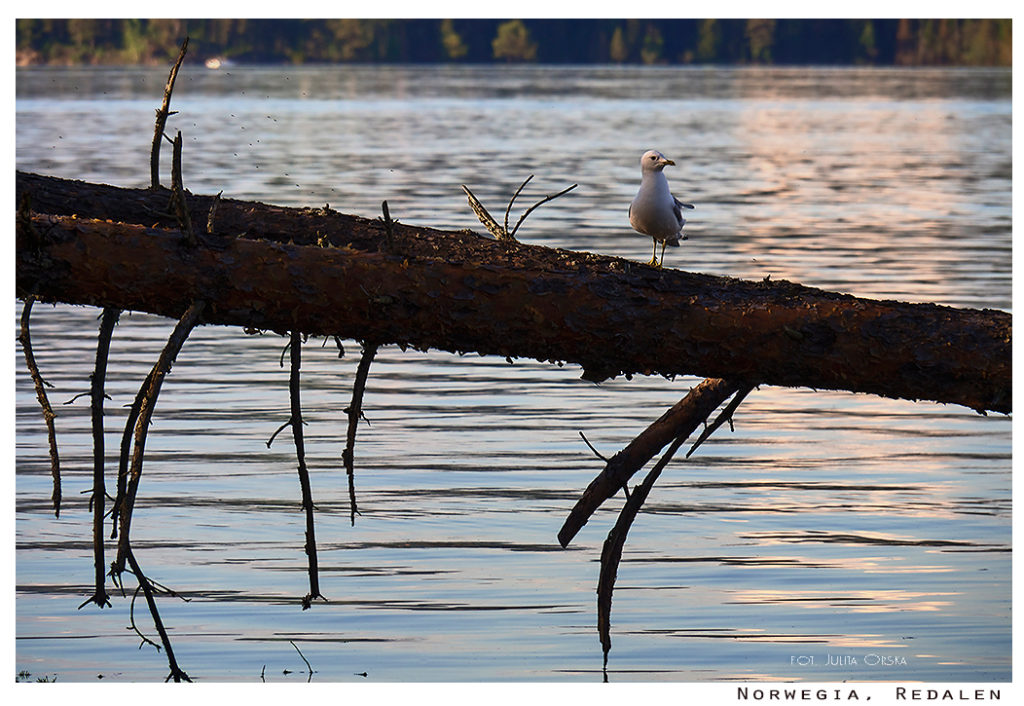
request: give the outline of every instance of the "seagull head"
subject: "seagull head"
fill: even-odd
[[[664,167],[669,165],[674,166],[675,162],[669,159],[659,152],[655,150],[649,150],[641,156],[641,162],[642,172],[658,172],[662,171]]]

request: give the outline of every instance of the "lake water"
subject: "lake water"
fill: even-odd
[[[786,279],[863,296],[1011,310],[1011,76],[1008,70],[498,67],[234,67],[214,72],[188,65],[180,73],[167,132],[184,134],[184,181],[190,191],[378,216],[382,199],[401,222],[483,232],[458,185],[467,183],[494,214],[530,173],[523,207],[575,182],[579,188],[533,212],[518,234],[526,242],[648,260],[651,241],[631,232],[625,214],[639,181],[638,156],[653,146],[677,162],[666,171],[677,196],[693,203],[686,243],[665,255],[670,267],[752,279]],[[602,468],[577,434],[581,430],[607,456],[621,448],[699,380],[638,377],[592,385],[572,366],[382,348],[371,370],[355,455],[360,515],[351,527],[341,452],[359,344],[306,343],[302,373],[307,458],[314,493],[323,601],[302,612],[299,601],[308,590],[299,489],[290,434],[265,443],[289,415],[288,371],[279,364],[284,338],[208,326],[193,333],[160,394],[132,531],[139,561],[150,576],[191,600],[159,599],[179,663],[194,680],[303,682],[308,658],[316,682],[602,681],[595,592],[601,546],[622,502],[616,496],[563,551],[555,535],[580,492]],[[721,429],[695,455],[669,465],[630,532],[614,596],[608,679],[615,681],[1005,681],[1011,677],[1011,422],[958,407],[832,392],[764,387],[752,393],[736,414],[736,430]],[[16,669],[65,681],[160,681],[167,675],[167,660],[127,629],[132,586],[107,609],[77,608],[91,593],[91,430],[86,392],[95,352],[98,310],[36,304],[32,320],[34,350],[57,414],[65,502],[59,520],[52,516],[46,432],[19,346],[16,351]],[[124,186],[148,186],[153,113],[160,103],[167,69],[17,69],[16,168]],[[161,349],[174,322],[127,312],[114,332],[107,381],[108,492],[128,405]],[[139,626],[155,638],[141,604]]]

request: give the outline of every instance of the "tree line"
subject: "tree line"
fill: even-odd
[[[190,37],[189,62],[217,57],[243,63],[475,63],[508,62],[660,64],[898,65],[1011,66],[1012,22],[1006,19],[372,19],[18,19],[16,25],[16,48],[18,65],[165,64],[173,59],[184,36]]]

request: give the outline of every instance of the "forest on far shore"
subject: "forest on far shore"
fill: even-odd
[[[944,66],[1012,66],[1012,20],[1006,19],[403,19],[18,19],[16,23],[16,59],[18,65],[151,65],[172,62],[184,37],[190,37],[189,62],[202,62],[213,58],[241,63],[471,63],[516,62],[557,63]]]

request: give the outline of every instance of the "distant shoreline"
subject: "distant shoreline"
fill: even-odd
[[[1006,19],[390,19],[20,19],[16,21],[16,66],[73,66],[96,65],[165,66],[173,62],[183,39],[190,38],[186,63],[196,65],[231,62],[267,65],[341,64],[468,64],[613,65],[910,66],[1012,66],[1012,20]]]

